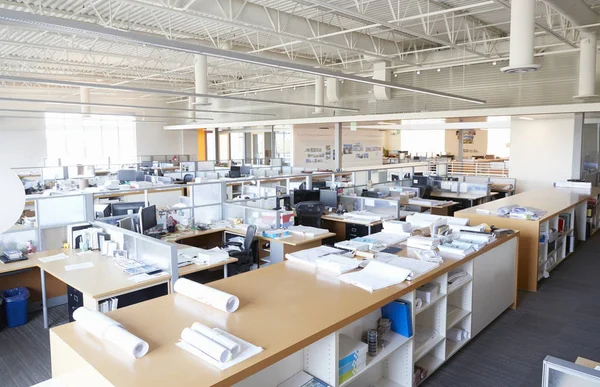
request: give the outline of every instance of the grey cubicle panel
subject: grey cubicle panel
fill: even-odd
[[[543,362],[542,387],[600,387],[600,371],[577,364],[561,359],[550,356],[547,356]]]

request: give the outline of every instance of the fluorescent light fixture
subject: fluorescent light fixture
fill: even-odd
[[[45,120],[47,118],[44,116],[32,116],[12,115],[0,115],[0,120],[4,118],[17,119],[41,119]],[[142,120],[134,120],[131,122],[140,123],[152,123],[167,124],[167,121]]]
[[[188,117],[167,116],[155,115],[138,115],[134,114],[112,113],[84,113],[78,112],[60,111],[40,110],[20,109],[0,108],[0,111],[10,112],[33,113],[38,113],[43,114],[47,113],[60,114],[68,114],[86,116],[96,115],[99,116],[108,116],[129,117],[133,117],[138,119],[151,118],[174,119],[188,119]],[[215,119],[211,118],[195,118],[198,120],[207,120],[211,121]]]
[[[392,122],[387,122],[381,121],[376,123],[379,125],[396,125],[396,123]]]
[[[40,103],[57,105],[78,106],[85,106],[106,108],[131,109],[147,109],[152,110],[175,111],[209,113],[223,113],[235,115],[246,115],[269,116],[273,117],[277,115],[273,114],[267,113],[254,113],[219,110],[202,110],[182,108],[174,108],[136,105],[121,105],[101,103],[94,103],[74,102],[55,100],[42,100],[36,99],[16,98],[0,97],[0,101],[15,102]]]
[[[75,34],[100,38],[105,40],[127,42],[194,54],[199,54],[229,60],[270,67],[313,75],[317,75],[355,82],[424,94],[478,104],[485,104],[484,100],[477,99],[410,86],[393,83],[329,70],[255,55],[205,46],[148,35],[132,31],[125,31],[70,19],[62,18],[4,9],[0,9],[0,18],[9,24],[20,25],[70,34]],[[223,96],[189,95],[192,93],[179,95],[215,98],[223,98]],[[268,103],[291,104],[278,101],[263,101]],[[339,108],[329,107],[328,109],[343,110]],[[309,107],[323,107],[313,105]]]
[[[517,118],[521,120],[533,121],[534,119],[535,118],[527,117],[520,116],[520,117]]]
[[[5,75],[0,75],[0,79],[9,82],[21,82],[74,87],[80,88],[83,87],[110,90],[116,90],[130,92],[137,92],[149,94],[160,94],[164,95],[222,99],[235,100],[248,102],[278,104],[289,106],[295,106],[313,108],[318,107],[331,110],[337,110],[358,112],[360,109],[351,108],[337,107],[325,105],[317,105],[305,103],[291,102],[287,102],[276,100],[263,100],[232,96],[227,96],[208,94],[201,94],[160,89],[152,89],[137,87],[127,87],[116,85],[110,85],[60,80],[54,80],[42,78],[13,76]],[[2,11],[0,8],[0,15]]]

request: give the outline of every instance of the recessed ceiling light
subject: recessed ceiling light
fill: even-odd
[[[441,68],[439,68],[438,67],[437,72],[441,72]]]
[[[517,117],[521,120],[533,121],[534,119],[535,118],[527,117]]]
[[[398,74],[396,73],[395,72],[394,77],[398,77]]]
[[[496,63],[498,62],[494,61],[491,63],[495,66],[498,64]]]
[[[420,69],[419,71],[418,69],[416,72],[417,75],[420,75],[421,73]]]

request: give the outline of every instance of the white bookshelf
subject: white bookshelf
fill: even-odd
[[[574,251],[576,237],[575,232],[575,206],[547,220],[540,224],[540,238],[538,254],[538,266],[537,275],[538,281],[548,276],[553,269]],[[571,217],[567,223],[566,221],[563,229],[559,233],[559,220],[560,216],[565,214]],[[545,240],[541,240],[543,235]]]
[[[458,267],[471,275],[471,279],[448,291],[448,274],[444,274],[432,280],[440,285],[440,295],[417,311],[412,306],[411,313],[413,336],[408,338],[392,332],[386,338],[388,344],[373,357],[367,356],[366,367],[344,382],[339,383],[339,336],[343,334],[359,341],[364,331],[376,328],[378,319],[382,316],[379,308],[304,349],[239,383],[235,386],[276,386],[296,373],[304,371],[335,387],[361,387],[365,386],[388,387],[412,387],[415,365],[425,368],[430,376],[450,358],[468,343],[474,335],[473,321],[475,312],[473,292],[477,284],[488,283],[490,278],[496,278],[498,269],[513,275],[502,290],[514,293],[516,259],[514,253],[516,249],[516,240],[511,240]],[[503,301],[498,306],[490,297],[503,298],[498,296],[499,289],[494,289],[491,294],[478,295],[478,324],[487,325],[510,305],[510,301]],[[469,337],[459,341],[453,341],[447,337],[447,329],[459,328],[469,333]],[[414,306],[416,294],[414,290],[398,298]],[[424,340],[418,339],[418,335],[427,330],[436,330],[436,334]],[[494,262],[499,265],[488,270],[489,262]],[[478,281],[477,273],[482,277]]]

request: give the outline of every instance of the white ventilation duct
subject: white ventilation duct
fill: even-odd
[[[195,54],[194,56],[195,68],[194,66],[195,74],[195,93],[200,94],[208,94],[208,70],[207,57],[204,55],[199,55]],[[203,97],[197,97],[196,100],[196,105],[208,105],[208,99]]]
[[[512,0],[511,5],[510,44],[510,55],[509,66],[501,68],[501,71],[508,73],[522,73],[536,71],[542,67],[533,63],[534,53],[535,12],[536,0]]]
[[[386,61],[380,61],[373,64],[373,79],[375,79],[387,82],[391,82],[392,72],[390,68],[390,63]],[[391,89],[380,86],[373,86],[373,94],[376,100],[391,100]]]
[[[315,82],[315,105],[323,105],[324,103],[324,77],[322,76],[317,76]],[[325,110],[321,107],[315,107],[314,113],[317,114],[323,113],[324,111]]]
[[[340,83],[337,79],[333,78],[327,78],[326,82],[327,88],[326,92],[328,101],[333,103],[336,102],[340,102]]]
[[[80,90],[80,102],[83,104],[89,104],[90,102],[90,97],[89,88],[85,87],[81,87]],[[91,107],[88,105],[81,105],[81,113],[86,115],[90,115]]]
[[[583,32],[582,30],[580,41],[580,53],[579,76],[579,94],[573,98],[579,99],[583,99],[596,97],[595,83],[596,79],[597,46],[597,37],[596,32]]]

